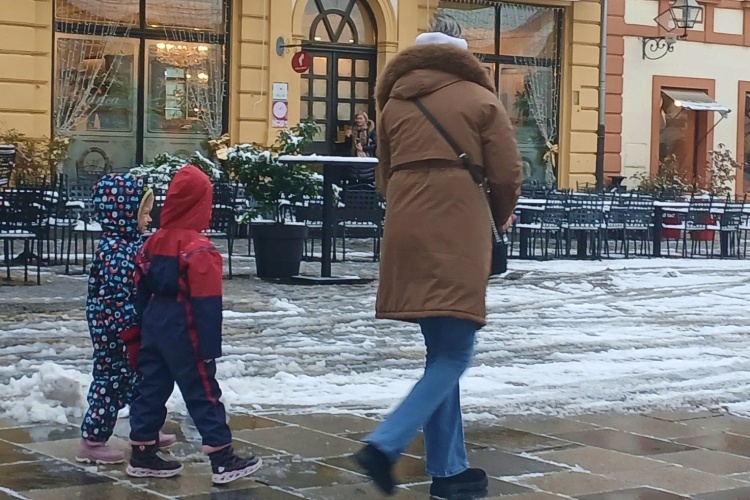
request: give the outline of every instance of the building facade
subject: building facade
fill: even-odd
[[[12,128],[33,137],[64,135],[73,139],[64,172],[74,176],[98,175],[102,171],[126,169],[164,152],[181,155],[198,150],[208,154],[207,140],[229,133],[232,142],[272,143],[280,130],[305,119],[314,119],[321,128],[313,150],[336,153],[355,114],[364,111],[377,121],[373,92],[378,73],[398,51],[411,45],[438,9],[443,9],[461,22],[470,47],[492,75],[516,128],[527,179],[573,187],[580,182],[593,182],[596,164],[601,0],[252,0],[16,0],[17,7],[0,12],[0,130]]]
[[[708,154],[722,145],[731,150],[741,164],[746,164],[750,152],[750,2],[735,0],[698,0],[703,9],[702,17],[693,29],[671,31],[675,35],[688,37],[677,42],[668,53],[666,44],[659,47],[648,39],[666,36],[674,27],[667,14],[670,2],[666,0],[610,0],[607,59],[606,146],[605,170],[607,175],[621,175],[629,178],[640,173],[654,173],[666,158],[674,156],[689,178],[705,178]],[[750,188],[750,179],[746,171],[737,176],[738,193]]]

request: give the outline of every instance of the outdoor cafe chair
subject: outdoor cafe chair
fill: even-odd
[[[588,255],[588,245],[590,240],[593,244],[593,256],[602,259],[602,248],[606,226],[604,204],[604,198],[594,196],[576,200],[571,200],[567,209],[567,220],[562,224],[566,234],[566,253],[570,258],[573,236],[578,236],[578,256]]]
[[[11,190],[7,190],[0,194],[0,238],[3,242],[3,253],[6,266],[6,280],[11,281],[11,267],[15,259],[14,242],[21,240],[24,248],[22,255],[33,255],[33,248],[36,243],[37,285],[41,284],[41,270],[42,238],[40,232],[45,217],[44,198],[44,192],[33,189],[17,188]],[[30,259],[24,256],[21,260],[24,266],[24,282],[28,282],[28,270]]]
[[[11,145],[0,145],[0,189],[6,188],[10,183],[13,170],[15,166],[16,152],[15,146]]]
[[[646,254],[648,245],[652,239],[653,223],[653,199],[647,198],[631,197],[625,198],[619,197],[612,202],[606,218],[605,245],[608,257],[610,256],[609,237],[613,231],[619,236],[615,241],[615,253],[618,248],[618,243],[622,243],[624,257],[629,259],[630,251],[630,244],[632,240],[638,249],[637,245],[640,241],[640,254]]]
[[[381,198],[373,185],[359,185],[350,187],[343,193],[343,206],[336,211],[336,233],[342,238],[342,260],[346,261],[346,237],[358,239],[373,239],[373,263],[379,260],[381,238],[383,233],[384,210]]]

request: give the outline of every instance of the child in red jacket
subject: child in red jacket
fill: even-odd
[[[231,446],[232,438],[221,399],[221,391],[216,379],[216,359],[222,356],[222,290],[223,268],[221,256],[212,244],[201,232],[209,227],[212,209],[213,188],[208,177],[196,167],[188,166],[180,170],[172,180],[161,215],[161,228],[149,238],[136,259],[137,309],[142,318],[138,368],[142,378],[139,388],[140,396],[132,403],[130,416],[132,454],[127,473],[134,477],[170,477],[180,474],[182,467],[181,463],[165,460],[158,455],[158,434],[167,416],[166,405],[176,382],[186,403],[187,409],[202,437],[204,451],[209,456],[213,471],[212,481],[217,484],[228,483],[256,472],[261,466],[260,457],[241,458],[235,455]]]

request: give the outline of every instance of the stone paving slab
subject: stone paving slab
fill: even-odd
[[[491,477],[489,489],[481,498],[508,500],[682,500],[750,500],[750,438],[728,431],[745,432],[750,428],[750,420],[731,415],[662,412],[649,415],[588,415],[568,418],[550,417],[508,417],[490,425],[470,424],[466,430],[471,465],[485,468]],[[214,487],[210,480],[210,469],[190,420],[176,417],[164,427],[182,440],[170,453],[185,464],[184,475],[169,480],[127,478],[123,466],[93,466],[74,463],[73,455],[79,432],[77,426],[60,424],[22,425],[6,419],[0,420],[0,498],[51,500],[78,499],[105,500],[157,499],[264,500],[364,500],[382,498],[352,460],[352,453],[362,445],[360,441],[378,422],[374,420],[352,415],[303,414],[278,410],[262,415],[235,415],[230,421],[238,451],[264,456],[264,468],[251,479],[239,481],[225,487]],[[418,436],[394,472],[400,483],[395,500],[428,500],[430,480],[425,471],[423,441]],[[128,419],[120,419],[113,445],[127,450]]]

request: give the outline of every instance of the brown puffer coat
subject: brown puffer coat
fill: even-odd
[[[495,94],[494,85],[476,58],[467,51],[445,45],[419,45],[404,50],[389,63],[377,84],[376,96],[379,109],[377,186],[388,203],[382,248],[377,308],[377,318],[410,321],[431,317],[451,317],[473,321],[482,326],[486,324],[485,296],[491,268],[492,240],[489,212],[482,194],[449,145],[410,100],[419,97],[427,109],[434,114],[474,163],[482,167],[491,191],[491,207],[496,222],[500,227],[511,215],[520,193],[522,173],[514,130],[505,110]]]

